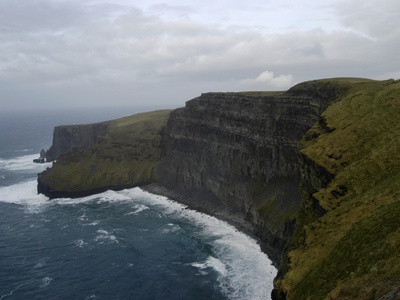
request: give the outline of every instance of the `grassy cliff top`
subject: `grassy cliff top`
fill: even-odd
[[[125,131],[136,131],[145,129],[149,127],[159,127],[165,125],[166,118],[168,118],[170,110],[158,110],[154,111],[146,112],[124,117],[106,122],[109,124],[111,133]]]
[[[159,110],[125,117],[105,122],[108,126],[108,132],[106,136],[101,136],[98,143],[90,147],[77,147],[60,156],[52,168],[39,175],[39,180],[42,186],[54,195],[70,196],[80,196],[108,189],[117,189],[147,184],[153,180],[153,171],[160,158],[161,131],[166,124],[171,110]]]
[[[367,78],[351,77],[336,77],[332,78],[328,78],[316,80],[317,81],[324,82],[328,81],[331,82],[333,81],[343,83],[353,83],[351,84],[358,83],[366,83],[377,82],[377,80],[375,80]]]
[[[278,281],[277,285],[287,292],[288,299],[376,299],[400,287],[400,92],[400,80],[375,81],[362,79],[339,79],[338,83],[351,84],[350,89],[324,112],[320,122],[313,127],[302,142],[302,153],[335,175],[334,180],[326,187],[313,195],[327,212],[324,216],[318,217],[313,212],[310,203],[305,202],[298,216],[299,223],[289,256],[289,269],[283,280]]]

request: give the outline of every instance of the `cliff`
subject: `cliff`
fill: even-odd
[[[108,131],[108,125],[105,121],[101,123],[80,125],[58,126],[54,128],[53,135],[53,142],[51,147],[46,153],[46,160],[49,162],[56,160],[61,154],[65,153],[71,149],[75,147],[82,146],[89,147],[94,145],[98,143],[100,137],[105,136]]]
[[[133,115],[128,123],[140,124],[140,127],[107,124],[107,135],[99,138],[93,146],[76,148],[60,156],[52,168],[38,176],[38,191],[51,196],[79,196],[108,188],[121,188],[127,186],[144,186],[147,190],[166,195],[185,203],[192,207],[231,221],[259,237],[264,249],[279,269],[273,299],[376,299],[386,294],[394,300],[399,291],[400,281],[399,250],[400,242],[398,217],[400,213],[399,197],[400,175],[400,130],[398,120],[400,109],[400,83],[396,81],[376,81],[349,78],[311,81],[299,84],[284,93],[253,92],[239,93],[207,93],[187,102],[185,107],[166,113],[159,123],[159,116],[150,114],[144,123]],[[150,136],[143,133],[146,128],[151,128]],[[126,128],[122,132],[111,128]],[[125,174],[143,174],[138,177]],[[127,140],[122,133],[131,137]]]
[[[107,122],[96,124],[81,125],[56,127],[54,131],[55,142],[48,152],[55,153],[61,149],[65,152],[56,157],[53,166],[38,175],[38,193],[43,193],[51,198],[62,197],[79,197],[111,189],[115,190],[147,184],[153,181],[153,171],[160,158],[161,129],[165,126],[170,110],[164,110],[139,114]]]
[[[279,277],[275,283],[274,298],[282,299],[400,299],[400,222],[400,126],[398,119],[400,112],[400,82],[392,80],[387,81],[363,81],[352,83],[348,91],[324,111],[320,122],[316,123],[301,141],[301,154],[306,159],[302,165],[302,181],[303,198],[301,208],[296,215],[296,229],[288,245],[286,258],[282,263]],[[326,186],[320,186],[315,177],[328,178],[327,173],[332,175]]]
[[[346,88],[335,83],[328,82],[322,83],[308,82],[296,86],[284,93],[207,93],[187,102],[186,107],[172,111],[167,126],[163,146],[162,157],[155,172],[157,183],[171,190],[180,195],[180,200],[193,207],[224,218],[236,220],[244,220],[241,225],[246,227],[262,240],[264,249],[278,266],[293,223],[293,215],[299,209],[301,200],[299,190],[300,174],[299,141],[318,119],[320,115]]]

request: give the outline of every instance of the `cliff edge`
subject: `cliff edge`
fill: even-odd
[[[117,190],[130,187],[145,185],[153,182],[154,175],[153,171],[160,159],[161,141],[161,132],[167,121],[170,110],[163,110],[146,113],[138,114],[111,121],[95,124],[55,127],[53,145],[48,152],[53,153],[60,153],[51,167],[38,175],[38,193],[42,193],[51,198],[64,197],[80,197],[112,189]],[[63,151],[54,151],[57,149],[63,149]],[[76,136],[70,136],[75,132]]]
[[[400,81],[389,80],[385,81],[363,81],[352,83],[348,91],[324,111],[319,122],[305,135],[301,142],[301,154],[306,159],[301,172],[302,191],[303,197],[301,207],[296,216],[296,229],[289,242],[284,260],[281,264],[280,273],[275,283],[274,299],[400,299],[400,188],[400,125],[398,118],[400,111]],[[315,165],[333,175],[325,187],[316,184]]]
[[[303,82],[284,92],[206,93],[187,102],[185,107],[176,110],[120,120],[115,123],[106,122],[106,134],[99,137],[93,145],[76,147],[59,156],[53,167],[38,175],[38,191],[51,197],[80,196],[111,188],[118,189],[130,186],[141,186],[150,191],[169,196],[194,208],[230,221],[251,232],[260,239],[264,250],[279,268],[272,299],[379,299],[397,299],[400,289],[400,241],[398,217],[400,213],[400,155],[400,129],[398,119],[400,112],[400,81],[381,81],[347,78]]]
[[[101,137],[107,135],[109,128],[108,122],[102,122],[100,123],[80,125],[70,125],[58,126],[54,128],[53,135],[53,141],[52,145],[49,150],[46,151],[46,161],[49,162],[56,160],[60,155],[67,152],[73,148],[78,146],[83,147],[89,147],[93,146],[98,143]]]
[[[187,102],[185,107],[172,112],[168,121],[163,141],[162,156],[155,173],[157,183],[175,193],[170,194],[158,189],[148,189],[154,192],[169,195],[192,207],[238,223],[254,233],[262,242],[263,248],[276,265],[280,264],[281,257],[294,223],[294,214],[299,209],[301,201],[299,188],[300,172],[299,141],[318,119],[329,104],[346,91],[347,87],[335,82],[319,82],[313,81],[300,84],[283,93],[206,93]]]

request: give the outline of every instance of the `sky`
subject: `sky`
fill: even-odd
[[[182,107],[185,102],[206,92],[285,90],[302,81],[334,77],[365,77],[375,79],[400,78],[400,0],[394,0],[228,0],[173,0],[164,2],[151,0],[0,0],[0,110],[127,106]]]

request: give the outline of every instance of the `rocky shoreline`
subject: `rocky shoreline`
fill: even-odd
[[[356,210],[365,210],[380,217],[380,209],[387,208],[395,212],[395,191],[389,190],[373,192],[387,195],[386,206],[380,206],[368,192],[353,193],[376,188],[370,178],[384,178],[397,175],[378,168],[372,176],[369,172],[371,165],[363,163],[377,160],[373,166],[387,165],[388,171],[400,163],[394,161],[395,146],[392,141],[397,139],[396,122],[391,113],[397,109],[393,94],[400,88],[395,81],[376,82],[369,80],[330,79],[301,83],[282,93],[255,92],[233,93],[207,93],[187,102],[185,107],[169,112],[137,116],[114,122],[105,136],[100,136],[94,145],[74,148],[59,156],[53,167],[38,175],[38,191],[52,197],[59,195],[77,196],[100,191],[105,188],[118,189],[137,186],[149,192],[167,197],[200,212],[206,213],[228,222],[259,241],[262,249],[279,269],[273,299],[290,299],[309,298],[314,294],[313,286],[319,284],[319,298],[346,292],[347,285],[356,284],[363,296],[370,292],[356,278],[367,279],[377,275],[367,271],[354,279],[336,268],[344,261],[351,266],[359,257],[347,261],[349,250],[340,246],[356,242],[359,234],[352,234],[354,219],[359,220],[361,229],[368,235],[374,219],[362,219],[368,216]],[[80,137],[64,139],[59,130],[55,143],[81,140],[91,135],[90,128],[62,128],[66,133],[77,132]],[[377,285],[374,293],[382,295],[392,289]],[[361,153],[368,156],[364,161],[359,149],[369,145],[375,150]],[[386,143],[370,143],[378,137],[382,138]],[[374,257],[367,262],[363,260],[359,267],[374,262]],[[396,229],[389,219],[385,228]],[[64,145],[53,145],[52,149],[65,149]],[[339,283],[336,288],[330,282],[332,277]],[[325,281],[317,281],[321,274],[325,274]],[[387,237],[378,235],[370,241]],[[352,208],[351,203],[358,200],[358,205]],[[333,262],[330,270],[325,262]],[[379,119],[382,114],[388,116],[383,120]],[[373,153],[383,153],[379,158]],[[374,97],[370,97],[372,91],[376,91]],[[370,257],[372,250],[364,255]],[[394,136],[389,140],[384,140],[388,136]]]
[[[148,185],[139,187],[143,190],[153,194],[164,196],[172,200],[185,205],[190,209],[213,216],[230,224],[240,231],[248,235],[257,240],[260,244],[261,248],[265,249],[266,245],[255,235],[253,225],[249,222],[243,219],[243,215],[232,212],[228,209],[222,207],[222,205],[217,205],[212,201],[215,197],[211,195],[201,194],[194,192],[185,194],[181,194],[175,191],[166,188],[156,183],[153,183]],[[276,266],[277,261],[274,261],[274,265]],[[202,204],[198,204],[200,200]]]

